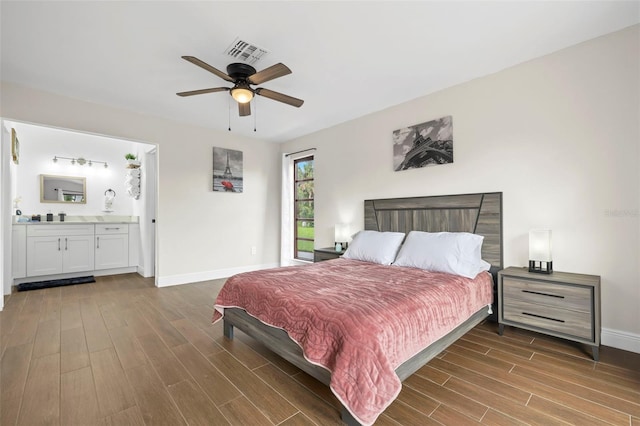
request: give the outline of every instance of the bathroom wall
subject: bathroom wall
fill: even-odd
[[[125,162],[124,155],[129,152],[140,155],[154,145],[138,143],[52,128],[13,122],[4,122],[10,132],[12,126],[16,129],[20,148],[19,165],[15,167],[12,199],[20,197],[21,201],[18,205],[23,215],[42,214],[49,212],[56,214],[63,210],[67,215],[113,215],[124,216],[137,214],[133,198],[126,195],[125,183]],[[86,204],[64,203],[40,203],[40,174],[86,177]],[[89,165],[72,165],[69,160],[59,159],[55,164],[52,160],[54,156],[71,157],[106,162],[108,167],[100,163]],[[112,206],[113,212],[109,213],[103,211],[105,207],[105,192],[111,188],[116,194]]]

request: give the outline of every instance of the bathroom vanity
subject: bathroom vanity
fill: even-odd
[[[13,258],[12,267],[14,284],[30,281],[35,277],[40,280],[86,275],[102,275],[134,272],[138,271],[140,244],[140,233],[137,218],[126,217],[105,219],[101,217],[77,218],[72,217],[66,222],[19,222],[13,224],[12,237]]]

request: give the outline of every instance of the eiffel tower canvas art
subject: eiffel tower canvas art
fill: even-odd
[[[212,187],[213,191],[224,192],[232,192],[239,193],[243,192],[243,155],[242,151],[234,150],[223,148],[213,147],[213,183]]]
[[[393,163],[394,171],[399,171],[428,166],[453,163],[453,149],[452,116],[447,116],[437,119],[393,131],[393,150],[394,154]]]

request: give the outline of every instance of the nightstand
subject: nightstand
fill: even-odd
[[[598,361],[601,329],[600,318],[600,276],[557,272],[550,274],[529,273],[527,268],[511,267],[498,272],[498,311],[499,335],[503,334],[505,324],[582,343],[592,346],[594,360]]]
[[[314,249],[314,262],[318,262],[337,258],[341,256],[345,251],[336,252],[334,247],[328,247],[326,248]]]

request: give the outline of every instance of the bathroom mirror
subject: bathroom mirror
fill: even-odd
[[[63,203],[86,204],[86,177],[45,175],[40,175],[40,201],[43,203]]]

